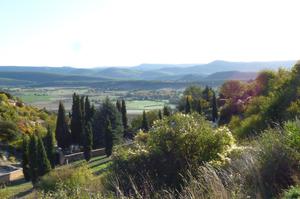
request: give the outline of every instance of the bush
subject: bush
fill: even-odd
[[[89,169],[87,164],[82,165],[78,167],[70,166],[64,166],[60,168],[58,168],[52,171],[48,174],[42,177],[40,181],[38,182],[37,187],[39,189],[46,192],[53,191],[60,189],[58,188],[63,186],[63,187],[69,190],[72,190],[78,187],[84,187],[93,177],[92,173]]]
[[[156,121],[147,136],[142,135],[138,135],[139,141],[134,145],[126,149],[120,149],[115,152],[113,156],[113,163],[112,165],[113,171],[117,176],[120,186],[126,193],[132,191],[129,186],[131,181],[138,185],[138,189],[143,189],[145,178],[149,178],[156,190],[166,186],[168,187],[179,188],[183,182],[183,177],[187,176],[187,170],[193,171],[197,169],[199,165],[211,161],[222,160],[222,155],[233,145],[234,140],[230,132],[225,128],[217,129],[213,129],[211,124],[198,114],[186,115],[178,113],[172,116]]]
[[[293,187],[291,187],[287,190],[284,192],[282,199],[296,199],[300,198],[300,188],[299,186],[295,187],[291,186]]]

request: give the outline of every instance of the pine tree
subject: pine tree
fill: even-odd
[[[199,99],[198,101],[197,99],[196,109],[197,113],[202,114],[202,110],[201,99]]]
[[[37,169],[38,173],[38,176],[42,176],[49,172],[51,169],[51,165],[47,157],[47,154],[45,149],[41,138],[39,136],[37,139],[37,159],[38,165]]]
[[[38,179],[38,167],[37,150],[37,137],[35,135],[31,135],[30,137],[29,150],[29,160],[30,178],[31,180],[33,185],[35,185]]]
[[[29,159],[29,137],[26,135],[24,135],[23,139],[22,150],[23,148],[22,159],[22,165],[24,177],[26,181],[29,181],[31,176],[30,172]]]
[[[119,112],[123,111],[122,110],[122,106],[119,100],[117,100],[116,103],[116,107]]]
[[[88,161],[91,159],[91,154],[93,141],[93,137],[92,130],[90,122],[89,122],[87,123],[86,124],[84,130],[85,137],[84,148],[84,156],[87,162]]]
[[[148,131],[149,129],[149,125],[146,113],[147,112],[143,111],[142,124],[142,128],[144,131]]]
[[[215,92],[213,92],[212,105],[212,120],[213,122],[217,122],[218,118],[218,113],[217,102],[215,94]]]
[[[72,113],[71,124],[71,128],[72,140],[73,144],[78,144],[79,146],[82,142],[83,124],[83,120],[81,106],[82,108],[80,101],[81,101],[79,96],[75,93],[73,95]]]
[[[161,110],[159,108],[158,114],[158,118],[161,120],[163,118]]]
[[[187,114],[191,113],[192,109],[191,111],[191,100],[190,96],[186,96],[186,100],[185,111],[186,115]]]
[[[125,100],[123,98],[122,103],[121,109],[122,119],[123,127],[125,131],[128,129],[128,124],[127,113]]]
[[[51,164],[51,167],[54,168],[55,166],[55,140],[54,135],[49,125],[47,128],[47,133],[44,140],[44,144],[47,154],[47,156]]]
[[[105,152],[108,158],[112,153],[113,145],[114,144],[113,141],[113,131],[110,120],[109,119],[108,117],[105,122],[106,123],[105,140]]]
[[[62,102],[59,103],[59,108],[58,113],[56,125],[55,135],[58,147],[60,147],[63,149],[64,149],[70,146],[71,139],[71,135],[69,131],[66,119],[64,106]]]
[[[170,107],[165,105],[163,108],[163,115],[168,117],[169,116],[171,115],[171,108]]]

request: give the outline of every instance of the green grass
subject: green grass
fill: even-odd
[[[19,198],[27,195],[31,193],[33,189],[32,183],[31,182],[27,182],[23,179],[16,181],[9,185],[1,189],[0,190],[0,197],[1,199],[12,198]]]
[[[131,101],[127,101],[126,104],[128,110],[149,110],[158,109],[162,109],[163,107],[167,102],[161,101],[142,100],[133,100]]]
[[[32,94],[34,95],[23,95],[19,97],[23,100],[21,101],[23,101],[27,103],[33,103],[43,101],[49,101],[51,100],[50,96],[46,95],[38,95]]]

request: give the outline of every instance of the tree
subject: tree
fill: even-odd
[[[82,108],[80,97],[75,93],[74,92],[73,97],[72,111],[71,126],[71,131],[73,144],[78,144],[79,146],[82,142],[83,123],[82,111],[81,107]]]
[[[197,99],[196,110],[199,114],[202,114],[202,110],[201,99],[199,99],[198,101]]]
[[[55,140],[54,135],[49,125],[47,128],[47,133],[44,139],[44,145],[47,152],[47,156],[51,164],[51,167],[54,168],[55,166]]]
[[[30,179],[31,174],[30,176],[29,158],[29,137],[25,134],[23,137],[23,142],[22,147],[23,151],[22,156],[22,165],[24,177],[26,181],[29,181]]]
[[[85,122],[88,123],[86,122],[91,122],[92,119],[94,114],[94,108],[95,107],[91,106],[88,96],[86,96],[85,101]]]
[[[147,117],[145,110],[143,112],[142,125],[142,129],[146,131],[150,130],[149,129],[149,125]]]
[[[93,122],[93,146],[97,148],[100,147],[105,147],[105,135],[107,127],[106,124],[105,120],[106,122],[107,118],[110,120],[112,129],[114,134],[114,136],[116,143],[120,142],[122,140],[123,136],[123,127],[121,118],[121,114],[117,109],[115,105],[111,102],[109,98],[106,98],[99,108],[95,114],[95,116]]]
[[[213,93],[212,106],[212,120],[213,122],[217,122],[218,118],[218,111],[217,102],[215,94],[215,92]]]
[[[49,172],[51,169],[51,165],[48,159],[46,151],[41,138],[38,135],[37,142],[37,161],[38,165],[37,169],[38,173],[38,176],[42,176]]]
[[[84,148],[84,156],[87,162],[88,161],[91,159],[91,153],[93,141],[93,136],[92,132],[91,123],[89,122],[87,123],[86,124],[84,130],[85,137]]]
[[[105,152],[108,158],[112,153],[113,145],[114,144],[113,141],[114,137],[113,136],[113,132],[110,120],[109,119],[108,117],[105,122],[106,123],[105,140]]]
[[[119,100],[117,100],[116,103],[116,107],[119,112],[121,112],[122,106]]]
[[[60,147],[63,149],[64,149],[70,146],[71,139],[71,135],[69,131],[67,123],[65,114],[65,110],[64,106],[62,102],[60,102],[59,105],[57,120],[56,125],[55,135],[58,147]]]
[[[171,108],[170,107],[165,105],[163,108],[163,115],[168,117],[169,116],[171,115]]]
[[[37,151],[37,137],[35,135],[31,135],[30,137],[29,150],[29,160],[30,178],[31,180],[33,185],[35,185],[38,179],[38,168]]]
[[[123,127],[125,131],[128,129],[128,124],[127,113],[125,100],[123,98],[122,103],[122,105],[121,109],[122,119]]]
[[[159,108],[158,115],[159,119],[162,119],[163,118],[161,110]]]
[[[185,109],[185,113],[188,114],[192,112],[191,101],[191,97],[190,96],[186,96],[186,102]]]
[[[86,97],[82,96],[80,98],[80,108],[82,119],[83,120],[82,122],[84,125],[85,113],[85,98]]]

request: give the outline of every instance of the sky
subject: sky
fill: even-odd
[[[241,61],[260,61],[295,60],[299,58],[300,50],[299,1],[295,0],[25,0],[0,0],[0,65],[35,66],[63,66],[86,67],[115,66],[131,66],[143,63],[182,64],[197,63],[206,63],[216,60]]]

